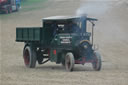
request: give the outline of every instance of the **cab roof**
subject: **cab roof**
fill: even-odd
[[[84,17],[85,18],[87,19],[85,20],[97,21],[97,19],[93,18],[89,18],[86,16],[50,16],[52,17],[48,17],[41,19],[44,21],[72,21],[73,19],[77,20],[75,19],[80,19]]]
[[[80,16],[53,16],[49,17],[43,18],[43,21],[55,21],[62,20],[66,20],[79,19],[82,17]]]

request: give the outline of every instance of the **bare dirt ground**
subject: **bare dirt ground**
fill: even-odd
[[[13,13],[9,15],[0,15],[0,47],[1,45],[0,53],[0,66],[1,64],[0,71],[0,85],[128,85],[128,28],[128,4],[125,0],[123,1],[119,1],[111,2],[113,1],[105,2],[107,1],[103,2],[97,1],[99,2],[92,1],[89,3],[107,3],[109,7],[107,11],[100,15],[101,14],[93,13],[89,16],[93,16],[99,19],[99,20],[100,21],[96,22],[95,37],[95,43],[99,43],[99,50],[102,56],[103,63],[102,68],[102,70],[98,72],[92,70],[91,66],[89,65],[81,66],[83,65],[76,65],[74,71],[72,72],[66,72],[64,68],[60,65],[57,65],[54,63],[49,62],[49,63],[43,65],[39,65],[34,69],[25,68],[22,56],[22,51],[24,44],[22,43],[16,43],[15,41],[16,27],[35,26],[33,27],[40,26],[41,26],[42,22],[41,23],[41,18],[49,16],[60,15],[75,15],[76,11],[80,6],[83,2],[82,0],[61,0],[63,1],[55,0],[56,1],[51,0],[47,2],[46,1],[45,6],[47,6],[40,9],[34,10],[26,12],[21,12],[23,11]],[[102,9],[102,4],[101,7]]]

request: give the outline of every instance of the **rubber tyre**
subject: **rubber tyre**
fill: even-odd
[[[75,62],[73,54],[70,52],[66,54],[65,59],[65,66],[66,70],[70,72],[73,71],[74,67],[74,64]]]
[[[94,56],[93,54],[94,58],[94,62],[92,64],[93,69],[96,71],[100,71],[102,66],[101,57],[101,56],[98,52],[94,52]]]
[[[31,46],[26,46],[24,49],[23,54],[24,62],[26,66],[26,67],[31,68],[35,68],[36,64],[36,52],[34,51],[35,50],[30,47]]]

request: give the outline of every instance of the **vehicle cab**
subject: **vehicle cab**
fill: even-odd
[[[43,20],[43,25],[44,29],[46,29],[52,32],[48,32],[49,36],[50,34],[49,39],[51,39],[50,41],[55,47],[55,43],[57,45],[68,45],[73,46],[71,45],[76,45],[76,42],[78,42],[82,40],[86,40],[90,41],[90,39],[91,33],[89,32],[87,32],[87,21],[95,21],[98,19],[88,18],[86,17],[88,16],[76,16],[72,17],[62,16],[55,16],[51,17],[45,18]]]

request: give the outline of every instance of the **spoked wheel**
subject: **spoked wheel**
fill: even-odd
[[[42,57],[41,49],[39,49],[38,51],[37,49],[36,55],[37,53],[37,58],[38,64],[42,64],[43,60],[43,55]]]
[[[29,68],[35,68],[36,64],[36,54],[34,50],[29,46],[27,46],[24,48],[23,55],[25,65]]]
[[[66,54],[65,59],[65,66],[66,70],[71,72],[72,70],[73,72],[74,65],[74,61],[75,63],[73,54],[69,52],[69,53]]]
[[[101,61],[101,56],[98,52],[94,52],[94,56],[93,54],[94,58],[94,61],[92,63],[93,69],[96,71],[100,71],[101,69],[102,64]]]

